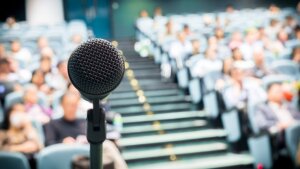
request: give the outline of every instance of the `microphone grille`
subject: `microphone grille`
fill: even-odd
[[[119,50],[114,47],[111,43],[105,40],[101,39],[91,39],[84,43],[79,46],[71,55],[68,62],[68,70],[70,79],[74,86],[82,93],[90,96],[91,94],[95,98],[99,98],[100,96],[104,96],[108,95],[111,91],[117,87],[121,81],[124,74],[125,69],[124,62],[124,58],[121,54]]]

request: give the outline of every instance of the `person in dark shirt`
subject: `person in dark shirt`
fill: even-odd
[[[69,144],[76,143],[87,143],[86,134],[86,122],[84,119],[80,119],[76,118],[76,112],[79,104],[80,98],[79,94],[75,93],[71,93],[69,92],[65,94],[64,94],[61,100],[61,104],[64,112],[64,116],[61,118],[54,120],[50,121],[49,123],[45,125],[45,129],[46,145],[47,146],[54,144],[61,143]]]

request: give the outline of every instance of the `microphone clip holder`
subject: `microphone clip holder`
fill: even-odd
[[[93,100],[93,109],[89,109],[87,113],[87,140],[92,144],[98,144],[103,143],[106,138],[106,130],[105,113],[103,108],[101,107],[100,106],[99,100],[97,99],[98,100]]]

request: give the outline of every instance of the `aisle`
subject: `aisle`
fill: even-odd
[[[231,168],[252,168],[252,159],[250,155],[246,154],[233,154],[229,152],[226,140],[226,134],[223,129],[213,129],[209,124],[203,111],[196,110],[196,107],[190,102],[190,98],[184,95],[174,82],[163,82],[161,79],[159,66],[154,64],[152,59],[140,57],[133,51],[133,41],[120,41],[119,47],[124,53],[127,59],[126,65],[127,69],[123,80],[121,84],[108,98],[114,112],[122,113],[124,125],[120,142],[123,151],[122,154],[128,164],[130,169],[151,169],[149,168],[162,169]]]

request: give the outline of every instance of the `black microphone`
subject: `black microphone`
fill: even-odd
[[[100,107],[99,101],[104,98],[119,85],[123,77],[125,70],[125,60],[120,51],[109,42],[103,39],[91,39],[86,42],[81,44],[71,55],[68,62],[68,72],[71,83],[79,90],[83,98],[93,103],[93,109],[88,110],[87,115],[87,139],[90,144],[90,169],[102,169],[102,144],[106,137],[106,131],[105,114],[103,108]]]
[[[71,55],[68,62],[68,71],[69,77],[72,83],[79,91],[83,97],[87,100],[91,101],[97,99],[102,99],[106,96],[119,85],[123,77],[125,69],[124,62],[124,58],[119,50],[113,46],[110,42],[102,39],[91,39],[84,43],[79,46]]]

